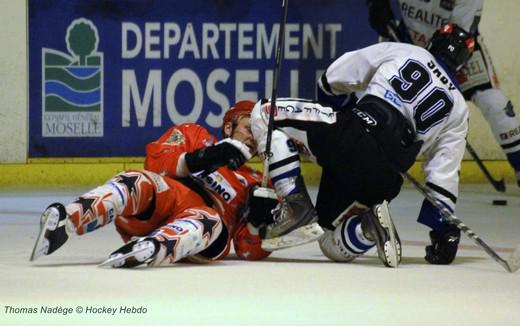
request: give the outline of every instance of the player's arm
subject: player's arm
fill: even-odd
[[[393,12],[391,8],[389,0],[367,0],[368,16],[370,26],[382,37],[389,39],[391,39],[391,35],[389,33],[388,26],[395,26],[395,20]]]
[[[186,164],[185,157],[187,153],[199,150],[216,142],[216,138],[207,132],[205,128],[195,124],[187,123],[168,129],[160,138],[153,142],[146,145],[146,150],[145,169],[155,172],[162,175],[166,175],[172,177],[185,177],[189,175],[189,171]]]
[[[431,150],[425,153],[424,171],[426,175],[426,184],[433,192],[434,197],[453,212],[456,204],[458,193],[459,174],[460,166],[464,152],[466,143],[467,125],[467,119],[460,121],[457,126],[455,122],[451,122],[454,126],[441,133],[439,138],[434,145]],[[419,222],[429,226],[433,229],[442,229],[445,224],[440,217],[440,213],[431,216],[422,210],[419,217]],[[432,206],[426,199],[424,203],[427,203]]]
[[[462,121],[457,121],[458,125],[454,125],[444,133],[443,133],[432,150],[427,154],[424,169],[426,173],[426,181],[428,188],[432,190],[434,196],[440,203],[453,212],[455,207],[458,194],[458,185],[460,164],[463,155],[466,142],[465,138],[467,133],[467,113]],[[431,245],[426,246],[426,254],[425,259],[432,264],[450,264],[456,256],[460,237],[460,230],[455,226],[444,221],[440,212],[435,206],[425,199],[422,204],[418,219],[419,222],[433,228],[430,232]]]
[[[457,1],[452,13],[451,22],[458,25],[465,30],[473,34],[477,33],[478,24],[479,24],[482,13],[483,4],[483,0],[461,0]]]
[[[378,68],[386,59],[392,45],[392,43],[380,43],[356,51],[348,52],[344,54],[332,63],[318,81],[319,94],[321,92],[324,97],[342,96],[347,97],[356,92],[365,90],[368,84],[374,75]]]
[[[145,168],[163,175],[167,175],[173,177],[185,177],[193,173],[202,172],[206,174],[211,172],[222,166],[227,166],[232,169],[237,169],[247,160],[252,157],[247,146],[239,141],[227,138],[215,144],[215,137],[208,133],[206,129],[198,125],[192,124],[184,124],[178,127],[174,127],[169,130],[155,142],[148,144],[146,148],[147,154],[145,164]]]

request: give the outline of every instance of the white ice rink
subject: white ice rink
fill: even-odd
[[[131,270],[97,268],[99,263],[122,244],[112,225],[70,241],[53,255],[42,258],[35,263],[29,263],[28,259],[39,228],[40,213],[51,202],[60,201],[66,203],[87,189],[42,190],[38,191],[3,190],[0,194],[0,325],[109,325],[113,324],[172,325],[520,325],[520,271],[514,274],[508,273],[470,240],[463,236],[458,256],[451,266],[432,266],[423,261],[424,247],[427,243],[427,229],[415,222],[422,198],[414,189],[406,187],[390,208],[403,244],[403,262],[397,270],[383,267],[374,251],[352,263],[343,264],[330,262],[321,253],[316,243],[274,253],[268,260],[257,262],[244,262],[231,257],[211,265],[181,264],[150,269],[143,268]],[[520,191],[516,185],[508,185],[508,194],[498,194],[488,185],[473,186],[463,185],[456,214],[502,257],[507,258],[520,241]],[[492,199],[508,199],[509,206],[491,206]],[[53,309],[55,313],[44,313],[41,309]],[[113,316],[108,308],[117,310]]]

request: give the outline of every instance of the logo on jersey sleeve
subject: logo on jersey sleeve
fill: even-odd
[[[388,100],[398,108],[402,107],[402,103],[398,94],[389,90],[386,90],[384,96],[384,98]]]
[[[185,136],[178,130],[173,130],[169,137],[168,138],[165,143],[173,145],[181,145],[185,143]]]

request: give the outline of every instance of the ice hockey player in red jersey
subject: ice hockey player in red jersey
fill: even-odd
[[[111,254],[104,266],[131,267],[142,265],[155,266],[164,262],[173,263],[182,259],[198,262],[209,262],[223,258],[229,253],[231,240],[240,258],[255,260],[267,257],[270,253],[261,249],[259,236],[249,233],[243,214],[257,214],[270,213],[267,209],[261,212],[246,210],[250,192],[261,180],[261,174],[242,164],[256,153],[250,130],[250,113],[254,103],[242,100],[225,113],[223,124],[224,139],[219,141],[204,128],[199,125],[188,123],[172,127],[156,141],[147,145],[146,150],[145,170],[131,170],[120,173],[104,184],[80,196],[66,206],[56,203],[49,206],[42,215],[41,230],[30,260],[53,253],[73,235],[82,235],[113,222],[126,244]]]

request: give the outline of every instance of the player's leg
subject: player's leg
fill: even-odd
[[[515,169],[520,187],[520,124],[513,109],[512,103],[508,100],[500,89],[492,88],[478,91],[473,95],[472,100],[481,111],[489,124],[495,138],[501,147],[511,165]]]
[[[343,262],[349,262],[361,255],[375,246],[375,242],[369,240],[365,237],[361,228],[361,221],[360,214],[369,210],[368,206],[355,202],[337,216],[333,224],[329,224],[328,228],[324,225],[325,233],[319,240],[319,245],[322,252],[325,256],[334,261]]]
[[[352,215],[344,219],[333,231],[327,230],[324,236],[319,240],[320,248],[326,257],[334,261],[347,262],[352,260],[356,257],[362,255],[375,246],[377,246],[377,250],[380,260],[388,267],[397,267],[401,259],[401,242],[390,215],[387,203],[385,200],[382,204],[378,204],[358,215]],[[365,206],[362,205],[358,207],[352,206],[348,209],[358,209]]]
[[[363,254],[377,245],[378,255],[386,266],[397,267],[400,260],[401,250],[401,245],[386,204],[385,198],[392,199],[398,191],[400,183],[393,182],[393,176],[388,176],[374,172],[370,175],[364,176],[360,173],[350,175],[340,170],[336,173],[331,172],[327,167],[323,171],[316,205],[321,225],[328,230],[319,241],[321,249],[325,256],[335,261],[350,261],[356,257]],[[364,138],[358,138],[363,145]],[[369,205],[360,204],[361,201]],[[379,205],[375,204],[380,202],[384,203]],[[368,206],[373,206],[371,210]]]
[[[490,56],[483,42],[482,38],[478,37],[476,49],[472,56],[468,62],[458,75],[465,98],[470,100],[479,108],[489,125],[495,138],[505,153],[509,162],[516,172],[520,187],[520,123],[514,111],[512,103],[499,88],[498,81]]]
[[[147,209],[153,204],[154,192],[154,185],[144,174],[138,171],[129,171],[117,175],[106,183],[80,196],[72,202],[65,206],[59,203],[51,204],[42,214],[39,234],[30,259],[35,260],[41,256],[51,254],[63,245],[72,235],[80,235],[90,232],[111,222],[116,216],[125,214],[135,216],[147,213]]]
[[[297,229],[316,222],[317,218],[316,212],[306,188],[304,182],[300,169],[300,157],[297,148],[291,139],[286,133],[275,129],[272,134],[271,147],[272,156],[270,159],[269,170],[269,174],[278,195],[283,198],[282,208],[276,218],[274,223],[260,230],[261,238],[268,239],[277,238]],[[251,126],[254,137],[258,144],[258,153],[265,152],[267,128],[267,113],[258,102],[251,116]]]
[[[395,267],[399,264],[401,253],[401,244],[389,213],[386,201],[393,199],[399,192],[403,180],[399,175],[387,162],[386,156],[381,152],[379,142],[370,134],[365,132],[358,118],[346,116],[342,126],[336,135],[335,152],[341,151],[342,155],[324,152],[322,154],[323,171],[316,205],[321,225],[326,228],[335,231],[327,236],[332,240],[326,238],[320,239],[322,250],[327,246],[328,252],[323,252],[329,257],[336,260],[341,253],[347,253],[347,257],[360,255],[376,245],[378,250],[378,255],[386,266]],[[396,135],[392,137],[400,137],[399,125],[391,126]],[[365,204],[365,210],[361,211],[354,205],[356,201]],[[407,160],[396,164],[404,166],[408,164]],[[395,156],[401,158],[400,151],[396,150]],[[321,148],[326,149],[325,143]],[[380,125],[385,125],[383,120]]]
[[[219,215],[215,210],[207,207],[194,207],[186,210],[179,214],[169,223],[159,228],[147,236],[132,240],[111,254],[108,260],[104,262],[101,266],[120,267],[135,267],[140,265],[157,266],[164,262],[173,263],[185,258],[198,256],[197,262],[210,261],[217,258],[227,245],[228,241],[227,230],[223,224]]]

